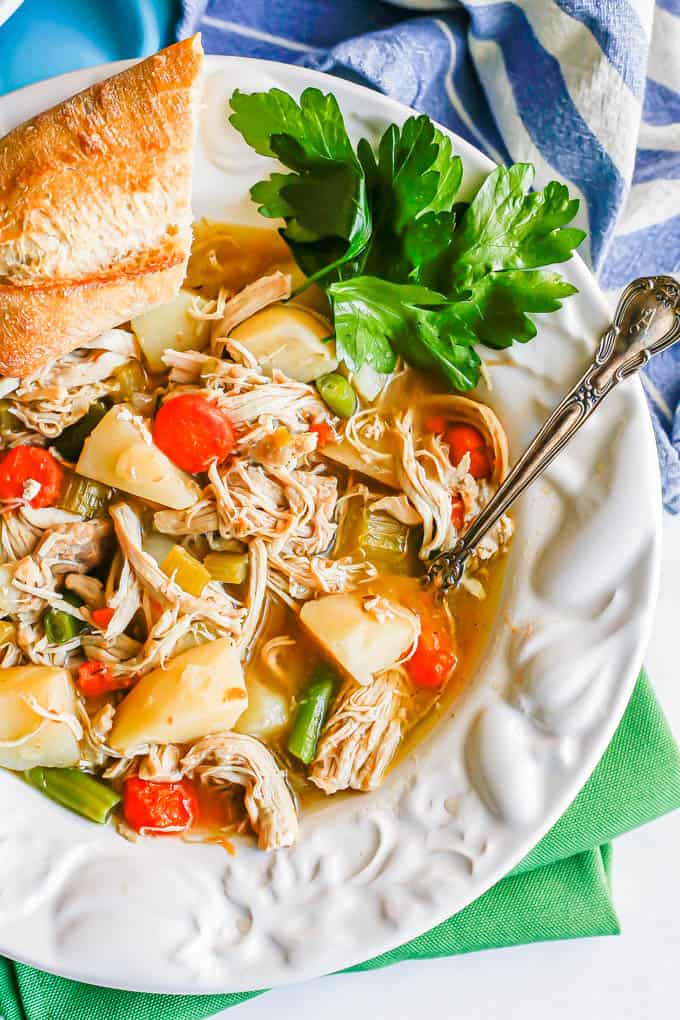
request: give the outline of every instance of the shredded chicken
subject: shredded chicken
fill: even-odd
[[[147,754],[142,759],[139,765],[138,774],[142,779],[159,782],[177,782],[181,780],[183,775],[180,765],[181,754],[179,748],[171,743],[166,745],[153,745]]]
[[[137,354],[134,338],[124,330],[111,330],[87,345],[60,358],[49,362],[33,375],[17,380],[9,398],[9,411],[27,427],[48,438],[56,438],[67,426],[82,418],[94,401],[115,391],[117,382],[111,376]]]
[[[100,518],[92,521],[57,525],[50,529],[43,535],[34,552],[35,558],[49,567],[55,574],[76,573],[86,574],[98,565],[103,559],[108,547],[108,540],[112,533],[111,523],[105,518]]]
[[[221,631],[238,635],[244,619],[244,611],[218,584],[208,584],[199,598],[185,592],[174,580],[163,573],[155,559],[142,549],[142,533],[140,521],[133,508],[124,502],[111,507],[110,512],[120,547],[139,583],[163,604],[178,608],[182,612],[206,621]]]
[[[298,830],[298,821],[296,807],[284,775],[271,753],[262,743],[250,736],[230,732],[211,735],[197,742],[183,758],[181,764],[184,774],[213,785],[236,784],[244,788],[244,805],[251,824],[258,838],[258,846],[265,851],[290,846],[295,842]]]
[[[268,567],[267,560],[267,545],[261,538],[257,538],[249,545],[249,565],[248,612],[244,622],[239,640],[239,644],[244,654],[253,638],[261,621],[266,596]]]
[[[323,731],[309,774],[310,780],[328,795],[348,788],[366,791],[373,789],[380,784],[396,752],[403,735],[406,716],[405,704],[412,692],[404,670],[398,666],[376,675],[369,685],[361,685],[349,680],[344,685]]]
[[[225,340],[237,325],[269,305],[278,301],[287,299],[291,292],[291,277],[277,271],[268,276],[265,276],[248,285],[225,304],[222,320],[213,324],[211,339],[211,347],[213,354],[221,355]]]

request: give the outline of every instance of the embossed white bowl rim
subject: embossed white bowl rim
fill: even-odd
[[[381,790],[329,803],[304,819],[298,847],[269,856],[241,846],[233,859],[217,848],[156,841],[133,845],[58,808],[8,774],[0,775],[0,953],[78,980],[127,989],[188,994],[247,990],[298,981],[355,964],[400,944],[453,915],[512,869],[565,811],[603,754],[631,694],[648,637],[657,584],[660,532],[658,468],[651,427],[640,383],[634,380],[616,393],[517,508],[517,527],[494,634],[466,693],[423,743],[394,770]],[[197,215],[257,223],[247,188],[267,167],[226,124],[225,100],[235,86],[247,91],[277,86],[297,94],[310,83],[336,93],[352,133],[373,135],[391,121],[404,121],[409,109],[360,86],[293,66],[239,58],[207,57],[204,109],[195,163],[194,210]],[[560,312],[541,321],[537,341],[489,356],[494,391],[479,393],[500,411],[516,455],[583,366],[609,316],[606,304],[585,264],[577,257],[560,271],[580,288]],[[65,75],[0,98],[0,133],[123,66],[111,65]],[[477,150],[454,136],[455,149],[463,156],[468,187],[492,166]]]

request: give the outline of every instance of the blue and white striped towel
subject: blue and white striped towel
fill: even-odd
[[[498,161],[529,161],[536,165],[539,186],[558,175],[582,198],[581,214],[590,239],[583,256],[589,258],[611,300],[632,277],[645,273],[680,273],[680,0],[415,0],[387,4],[371,0],[184,0],[180,38],[200,27],[207,52],[248,55],[296,63],[348,77],[374,87],[444,123]],[[676,349],[652,362],[645,379],[660,455],[666,507],[680,512],[680,349]]]

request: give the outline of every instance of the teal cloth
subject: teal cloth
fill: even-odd
[[[355,971],[377,968],[406,959],[424,959],[537,941],[617,934],[620,929],[610,886],[611,839],[680,806],[680,753],[643,671],[626,712],[604,757],[570,808],[512,874],[458,914],[410,942],[351,969]],[[260,992],[201,996],[167,996],[115,991],[90,986],[49,975],[22,964],[0,959],[0,1012],[4,1020],[201,1020]]]

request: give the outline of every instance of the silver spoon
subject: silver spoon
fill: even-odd
[[[680,337],[680,282],[666,276],[637,278],[626,287],[620,299],[611,326],[602,334],[594,359],[581,378],[561,402],[536,435],[492,498],[453,549],[439,554],[428,566],[426,581],[443,590],[456,586],[462,578],[467,560],[483,537],[518,497],[553,460],[617,385],[640,370],[653,356],[671,347]]]

